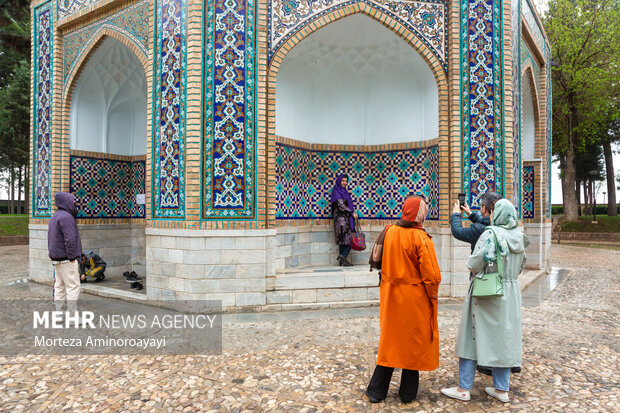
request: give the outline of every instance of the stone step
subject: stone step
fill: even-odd
[[[341,269],[337,267],[315,268],[308,268],[300,269],[296,272],[277,273],[274,277],[267,277],[266,282],[267,291],[297,290],[302,289],[326,289],[360,287],[376,287],[378,284],[378,272],[369,272],[367,266],[358,266],[347,269]]]

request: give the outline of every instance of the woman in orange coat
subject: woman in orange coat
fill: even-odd
[[[366,391],[369,400],[374,403],[385,400],[394,368],[402,368],[402,374],[399,395],[403,403],[408,403],[416,399],[419,382],[419,370],[427,371],[437,369],[439,362],[439,346],[437,320],[438,289],[441,279],[433,242],[423,227],[427,209],[424,199],[418,196],[413,196],[405,200],[401,217],[395,224],[387,229],[383,245],[382,274],[380,289],[380,323],[381,333],[376,368]]]

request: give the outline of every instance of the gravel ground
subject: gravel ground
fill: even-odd
[[[211,356],[44,356],[0,357],[0,411],[205,411],[238,412],[282,411],[301,412],[329,411],[492,412],[502,411],[519,412],[620,412],[619,317],[620,251],[560,245],[552,247],[552,265],[571,270],[562,283],[538,307],[523,308],[523,372],[511,377],[511,403],[503,404],[484,394],[484,387],[491,385],[490,379],[476,376],[470,403],[444,398],[438,389],[457,384],[457,363],[453,353],[460,312],[454,305],[445,306],[439,313],[441,367],[431,372],[422,372],[418,400],[408,405],[401,404],[396,396],[400,374],[396,372],[387,400],[372,406],[362,394],[374,367],[379,334],[379,319],[369,310],[350,311],[338,310],[311,314],[293,313],[286,320],[236,323],[224,322],[223,354]],[[20,283],[6,284],[21,278],[27,269],[27,247],[0,247],[0,299],[50,295],[49,287]]]

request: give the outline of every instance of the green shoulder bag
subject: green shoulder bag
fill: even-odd
[[[475,274],[473,278],[472,297],[484,297],[503,296],[504,293],[502,281],[503,273],[503,260],[500,254],[499,245],[495,232],[492,230],[495,240],[498,272],[483,274],[480,278]]]

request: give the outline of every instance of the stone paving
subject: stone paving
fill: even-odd
[[[372,406],[362,394],[374,367],[379,334],[378,312],[376,308],[268,314],[234,315],[224,319],[224,350],[222,355],[212,356],[141,357],[125,356],[46,356],[0,357],[0,411],[81,411],[104,412],[127,411],[169,411],[258,412],[262,411],[327,412],[370,411],[445,412],[605,412],[620,411],[620,334],[619,319],[620,251],[556,245],[552,248],[552,266],[572,269],[570,273],[540,306],[523,309],[523,372],[511,377],[511,403],[503,404],[485,395],[484,390],[492,381],[477,375],[470,403],[444,398],[438,389],[457,384],[457,366],[453,351],[460,314],[459,305],[442,303],[439,316],[441,357],[439,370],[421,373],[421,383],[417,401],[403,406],[396,397],[399,373],[395,374],[388,398],[381,403]],[[0,252],[0,285],[15,280],[27,264],[22,251],[17,247],[1,247]],[[50,287],[21,283],[0,287],[0,299],[50,296]]]

